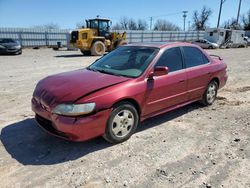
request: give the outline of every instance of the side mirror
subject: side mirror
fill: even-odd
[[[155,70],[151,72],[150,73],[148,77],[149,79],[153,79],[154,76],[161,76],[166,75],[170,72],[169,71],[168,67],[162,66],[157,66],[153,69]]]

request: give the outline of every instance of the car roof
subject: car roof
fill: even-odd
[[[153,47],[160,48],[160,49],[168,47],[186,46],[195,46],[195,47],[197,46],[190,43],[184,42],[145,42],[141,43],[131,43],[126,46],[138,46]]]

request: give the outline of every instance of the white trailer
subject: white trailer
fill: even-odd
[[[218,28],[211,28],[206,30],[204,38],[211,42],[216,43],[222,48],[239,47],[246,47],[247,45],[245,40],[244,39],[245,35],[245,31],[241,30],[237,30]]]

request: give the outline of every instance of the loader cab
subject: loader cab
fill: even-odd
[[[98,36],[102,36],[106,38],[109,38],[110,36],[110,29],[111,21],[109,19],[105,19],[97,18],[96,19],[92,19],[86,20],[86,24],[87,28],[93,29],[97,29],[98,33]]]

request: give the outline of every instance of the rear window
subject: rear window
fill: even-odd
[[[185,46],[187,47],[183,47],[184,54],[184,58],[185,62],[187,68],[197,66],[208,63],[209,61],[208,59],[198,48],[194,47],[189,47]]]

